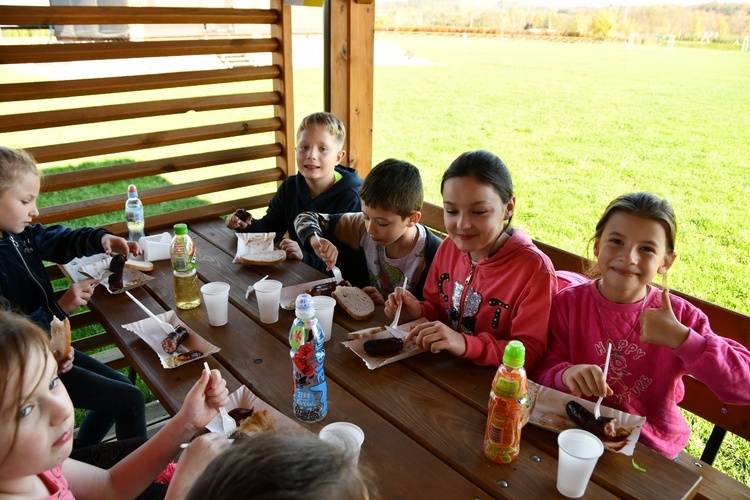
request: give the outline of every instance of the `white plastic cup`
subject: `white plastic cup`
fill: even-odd
[[[595,466],[604,449],[602,442],[593,434],[580,429],[568,429],[561,432],[558,437],[559,452],[558,465],[557,490],[563,495],[569,498],[579,498],[583,496]]]
[[[319,435],[320,439],[342,450],[356,468],[358,463],[361,447],[364,441],[364,433],[362,429],[353,423],[347,422],[336,422],[327,425],[320,430]]]
[[[324,332],[324,340],[328,341],[331,339],[333,323],[333,319],[336,302],[334,298],[322,295],[320,296],[313,296],[313,302],[315,311],[315,315],[319,322]]]
[[[211,326],[224,326],[228,321],[228,302],[230,285],[223,282],[214,282],[203,285],[200,289],[208,315],[208,321]]]
[[[260,321],[267,324],[277,322],[279,317],[280,297],[280,291],[282,287],[282,283],[276,280],[267,279],[262,281],[257,282],[253,285],[258,305],[260,317]]]

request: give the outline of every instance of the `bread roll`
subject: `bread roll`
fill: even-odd
[[[338,286],[332,295],[340,306],[355,320],[363,320],[368,319],[374,315],[375,305],[372,299],[361,289],[357,287]]]
[[[274,265],[283,262],[286,258],[286,251],[278,249],[270,251],[260,252],[250,254],[246,254],[240,257],[238,260],[244,264],[253,265]]]
[[[65,317],[62,321],[56,317],[54,317],[50,324],[51,337],[50,348],[53,354],[54,358],[58,361],[65,359],[69,356],[71,345],[71,331],[69,318]]]
[[[154,266],[152,262],[147,261],[127,260],[124,265],[127,268],[129,268],[144,272],[151,271],[153,270]]]

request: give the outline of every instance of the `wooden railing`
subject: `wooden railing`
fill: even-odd
[[[295,171],[290,7],[283,5],[283,0],[271,0],[269,9],[167,8],[144,7],[34,7],[0,6],[2,25],[41,26],[53,26],[126,25],[171,25],[170,39],[132,41],[127,39],[74,41],[49,38],[29,44],[27,39],[6,37],[0,41],[0,63],[27,75],[18,82],[0,83],[0,145],[25,149],[32,154],[43,171],[65,165],[75,165],[68,171],[43,175],[41,203],[50,193],[64,192],[65,201],[41,209],[37,222],[77,225],[80,218],[100,216],[98,224],[121,236],[127,234],[123,211],[126,193],[122,187],[107,187],[111,182],[158,185],[138,191],[145,208],[147,233],[169,230],[173,224],[230,213],[238,207],[249,209],[267,206],[279,182]],[[269,64],[240,67],[224,66],[221,56],[240,53],[262,56]],[[231,36],[194,37],[211,23],[236,26]],[[110,343],[106,333],[76,341],[76,347],[86,350]],[[80,312],[71,318],[74,329],[99,323],[94,315]],[[147,58],[134,72],[101,71],[107,67],[130,64],[137,58]],[[65,62],[75,63],[82,73],[63,77],[58,73]],[[77,199],[79,191],[63,191],[96,186],[94,199]],[[183,208],[170,211],[158,204],[180,200]],[[175,37],[176,24],[185,26],[191,36]],[[51,278],[63,277],[55,265],[47,268]],[[250,197],[246,188],[269,183],[270,187],[256,188]],[[110,363],[116,367],[123,362],[118,357]],[[190,175],[192,180],[183,181],[181,175]],[[212,168],[209,174],[203,174],[203,168]]]

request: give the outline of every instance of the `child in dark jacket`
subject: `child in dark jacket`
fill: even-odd
[[[38,214],[36,203],[40,190],[40,177],[34,159],[24,151],[0,147],[0,306],[24,314],[49,332],[53,315],[61,320],[89,301],[98,280],[88,280],[73,284],[59,300],[55,300],[53,288],[44,268],[44,261],[65,263],[77,257],[115,251],[128,256],[141,254],[138,245],[116,236],[103,229],[87,227],[75,230],[57,225],[47,227],[31,222]],[[116,423],[117,439],[146,437],[145,404],[142,393],[123,375],[79,351],[72,351],[68,358],[58,360],[61,380],[65,383],[75,407],[88,410],[80,428],[77,440],[81,446],[96,444],[102,440],[112,426]]]
[[[226,218],[226,226],[239,232],[275,232],[281,248],[285,250],[289,259],[298,259],[322,271],[326,270],[325,264],[315,255],[301,250],[294,228],[295,217],[302,212],[310,211],[327,213],[358,212],[361,208],[358,191],[362,181],[355,169],[339,165],[346,153],[343,149],[346,133],[343,123],[333,114],[320,112],[305,117],[298,128],[296,153],[298,173],[285,179],[270,202],[265,216],[260,219],[241,220],[236,213]],[[282,239],[288,232],[289,238]]]

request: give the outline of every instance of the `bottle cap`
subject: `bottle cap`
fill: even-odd
[[[187,225],[184,223],[178,223],[173,226],[174,231],[175,235],[186,235],[188,231],[187,230]]]
[[[310,318],[314,317],[315,312],[313,299],[310,294],[305,293],[297,296],[295,304],[295,313],[297,317],[302,318]]]
[[[504,364],[512,368],[520,368],[523,366],[525,359],[525,348],[521,341],[513,340],[506,345],[503,358],[503,364]]]
[[[137,198],[138,196],[136,187],[134,184],[130,184],[128,188],[128,197],[131,198]]]

